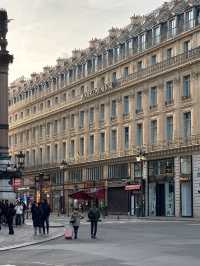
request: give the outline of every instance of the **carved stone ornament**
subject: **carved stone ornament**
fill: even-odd
[[[174,79],[174,83],[176,84],[180,83],[181,80],[180,75],[177,75]]]
[[[122,102],[122,96],[120,94],[117,98],[117,102],[120,103]]]
[[[191,76],[193,77],[191,78],[197,80],[199,78],[200,72],[194,72],[196,71],[192,72]]]

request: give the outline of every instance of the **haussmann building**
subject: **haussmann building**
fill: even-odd
[[[92,39],[86,49],[73,51],[71,58],[59,58],[55,67],[45,67],[42,73],[33,73],[30,79],[18,79],[10,85],[9,97],[9,137],[10,153],[13,157],[21,151],[25,154],[26,166],[23,173],[23,185],[18,191],[38,200],[46,196],[54,211],[70,212],[75,198],[88,204],[90,198],[97,199],[101,208],[105,209],[110,214],[128,214],[132,215],[200,217],[200,21],[200,1],[196,0],[187,1],[179,0],[164,4],[148,15],[131,17],[130,24],[123,28],[111,28],[104,39]]]

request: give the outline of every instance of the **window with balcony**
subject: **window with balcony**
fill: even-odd
[[[184,23],[185,25],[184,20],[184,13],[177,15],[177,33],[180,33],[184,31]]]
[[[70,128],[73,129],[74,129],[75,125],[75,115],[73,114],[71,114],[70,121]]]
[[[84,85],[82,85],[80,89],[80,95],[83,95],[84,93]]]
[[[58,144],[55,144],[54,147],[54,162],[57,162],[58,160]]]
[[[58,104],[58,97],[55,97],[54,102],[55,100],[55,105]]]
[[[36,114],[37,109],[35,105],[33,108],[33,114]]]
[[[157,142],[157,120],[154,120],[150,121],[150,144],[156,144]]]
[[[23,144],[23,132],[21,132],[20,135],[20,144]]]
[[[128,150],[129,148],[129,127],[124,127],[124,146],[125,150]]]
[[[113,53],[113,49],[109,49],[108,52],[108,64],[111,65],[113,64],[113,58],[114,54]]]
[[[43,103],[40,103],[40,111],[43,111],[43,105],[44,107]]]
[[[51,123],[49,121],[47,124],[47,137],[49,137],[51,133]]]
[[[132,47],[133,50],[133,54],[137,53],[138,51],[138,37],[134,37],[132,43],[133,41],[133,46],[132,44],[133,48]]]
[[[150,30],[148,30],[146,34],[146,47],[148,48],[152,47],[153,40],[153,36],[152,29]]]
[[[143,68],[143,61],[138,61],[137,64],[137,70],[138,72],[142,70]]]
[[[166,83],[165,98],[165,105],[167,105],[173,103],[173,81],[167,81]]]
[[[183,86],[182,97],[183,99],[191,97],[190,96],[190,75],[187,75],[183,77]]]
[[[186,40],[188,41],[183,42],[183,51],[184,53],[188,53],[191,49],[191,44],[190,40]]]
[[[66,142],[63,142],[62,145],[62,160],[66,160]]]
[[[42,138],[43,138],[43,125],[40,125],[39,130],[39,137]]]
[[[124,96],[123,99],[123,114],[126,115],[129,113],[129,96]]]
[[[71,140],[70,145],[70,157],[74,158],[75,152],[75,141],[73,140]]]
[[[72,89],[71,92],[71,97],[74,98],[75,98],[76,94],[75,96],[75,89]]]
[[[91,126],[94,122],[94,107],[91,107],[89,113],[89,123]]]
[[[100,110],[99,117],[100,121],[104,121],[105,115],[105,105],[103,104],[100,105]]]
[[[150,98],[149,96],[150,104],[150,109],[151,109],[157,106],[157,87],[153,86],[155,87],[151,87],[150,90]]]
[[[66,117],[63,117],[62,120],[62,131],[64,132],[66,129]]]
[[[90,155],[94,154],[94,135],[90,135],[89,138],[89,153]]]
[[[193,10],[189,10],[189,11],[185,13],[185,30],[189,30],[193,28],[194,24],[194,15]]]
[[[114,130],[111,130],[111,151],[113,152],[117,150],[117,133],[116,129],[112,129]]]
[[[143,127],[142,123],[138,123],[140,124],[137,124],[136,131],[136,145],[140,146],[143,145]]]
[[[51,100],[48,100],[47,103],[47,108],[50,108],[51,106]]]
[[[84,127],[84,111],[80,111],[79,116],[79,127],[82,128]]]
[[[146,46],[146,36],[147,35],[143,34],[139,36],[139,49],[140,51],[144,51]]]
[[[47,163],[50,163],[51,158],[50,147],[48,144],[46,151],[46,153],[47,157],[46,155],[47,159]]]
[[[112,74],[112,86],[115,87],[117,83],[117,74],[118,73],[114,72]]]
[[[99,146],[100,153],[104,153],[105,151],[105,134],[106,133],[102,132],[100,134],[100,148]]]
[[[167,117],[166,118],[166,140],[168,141],[172,141],[173,139],[173,116],[169,116]]]
[[[32,150],[32,165],[35,166],[36,164],[36,151],[34,150]]]
[[[112,100],[111,105],[111,118],[115,118],[116,116],[116,100]]]
[[[153,39],[154,45],[156,45],[160,43],[160,26],[159,26],[153,29]]]
[[[176,21],[174,17],[173,19],[169,20],[168,25],[168,38],[173,38],[176,34]]]
[[[142,112],[143,111],[142,108],[142,92],[140,91],[141,92],[137,92],[136,97],[136,113]]]
[[[39,150],[39,164],[42,165],[43,163],[43,150],[41,147]]]
[[[124,67],[124,73],[123,74],[124,78],[127,78],[129,74],[129,67]]]
[[[125,59],[125,43],[121,43],[123,44],[120,44],[120,56],[121,60],[124,59]]]
[[[57,135],[58,131],[58,120],[55,120],[54,123],[54,135]]]
[[[173,55],[172,52],[173,52],[172,48],[168,48],[167,50],[166,48],[166,58],[167,60],[171,59]]]
[[[99,71],[101,68],[102,70],[103,58],[102,60],[102,55],[98,55],[97,59],[97,63]]]
[[[183,137],[186,138],[190,137],[191,135],[191,112],[184,112],[183,115]]]
[[[81,137],[80,140],[80,156],[83,156],[84,154],[84,137]]]
[[[152,55],[150,58],[150,65],[155,65],[157,62],[157,56],[156,55]]]

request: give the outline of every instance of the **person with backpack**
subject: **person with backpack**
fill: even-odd
[[[88,213],[88,217],[90,221],[91,225],[91,238],[95,239],[96,237],[97,232],[97,228],[98,222],[100,218],[100,212],[95,203],[91,209],[90,209]]]

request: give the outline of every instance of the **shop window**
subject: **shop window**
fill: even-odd
[[[192,170],[191,167],[191,156],[186,156],[188,157],[181,157],[180,161],[181,163],[181,174],[184,175],[184,174],[187,175],[191,175]]]

